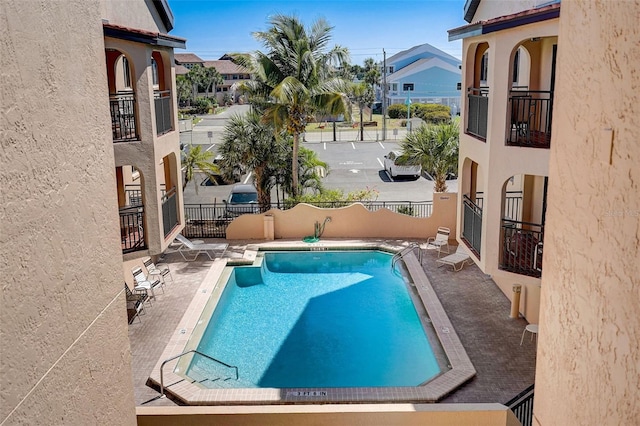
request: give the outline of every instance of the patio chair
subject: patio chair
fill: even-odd
[[[212,258],[212,252],[221,252],[219,257],[222,257],[228,247],[228,243],[217,243],[213,244],[199,243],[197,244],[191,241],[180,234],[178,234],[175,239],[182,245],[177,250],[185,261],[193,261],[202,253],[207,255],[210,260],[215,260],[215,256]],[[195,255],[193,259],[188,259],[184,254],[190,252],[195,252]]]
[[[446,227],[438,227],[436,236],[427,238],[426,249],[438,249],[438,258],[442,252],[450,253],[449,241],[450,229]]]
[[[126,299],[128,319],[128,323],[130,324],[137,318],[141,323],[140,314],[144,312],[144,303],[150,300],[147,293],[146,289],[141,289],[135,292],[135,293],[130,290],[128,286],[125,281],[124,285],[126,293]]]
[[[158,276],[164,281],[167,275],[170,277],[172,282],[174,282],[171,272],[168,266],[160,264],[157,265],[156,266],[149,256],[143,259],[143,263],[146,269],[149,276]]]
[[[145,289],[151,292],[151,297],[155,299],[155,288],[160,287],[164,294],[164,286],[163,282],[159,278],[153,281],[149,280],[140,267],[135,267],[131,270],[136,284],[134,288],[135,291],[140,291],[141,289]]]
[[[456,272],[461,270],[466,262],[471,260],[470,256],[465,249],[461,243],[457,248],[455,253],[446,256],[442,258],[437,259],[436,262],[441,264],[438,266],[447,265],[451,265]]]

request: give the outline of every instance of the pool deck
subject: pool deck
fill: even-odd
[[[490,278],[484,274],[474,265],[466,265],[461,272],[453,272],[450,266],[438,267],[436,251],[422,250],[422,266],[426,275],[446,312],[476,371],[475,377],[441,400],[446,403],[504,403],[533,383],[535,375],[535,343],[526,338],[520,347],[520,339],[527,320],[509,318],[510,303]],[[167,254],[162,261],[170,266],[175,283],[167,280],[164,293],[156,291],[157,296],[152,305],[145,309],[146,313],[128,327],[131,344],[133,377],[136,405],[158,406],[177,404],[168,398],[158,399],[159,392],[146,384],[149,377],[157,368],[157,364],[196,294],[201,288],[206,276],[223,265],[222,261],[211,261],[203,254],[195,262],[186,262],[177,254]],[[246,255],[246,249],[257,242],[227,241],[230,245],[225,256],[231,261],[241,261]],[[407,246],[409,241],[389,241],[371,240],[366,243],[396,246]],[[358,243],[345,240],[339,243]],[[285,246],[290,242],[279,242]]]

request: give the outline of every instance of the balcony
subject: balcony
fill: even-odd
[[[470,246],[474,251],[476,255],[480,258],[482,227],[482,208],[475,203],[466,195],[464,195],[463,205],[464,204],[462,237]]]
[[[545,91],[511,90],[509,96],[508,109],[510,120],[510,129],[507,136],[506,145],[511,146],[542,148],[550,148],[551,132],[551,123],[553,103],[553,92],[549,91]]]
[[[141,205],[121,208],[119,211],[120,219],[121,240],[122,250],[124,254],[146,249],[146,245],[143,222],[144,216],[144,207]]]
[[[502,232],[502,254],[499,266],[500,269],[518,274],[540,278],[542,271],[542,260],[544,233],[544,226],[540,224],[503,219],[501,224]]]
[[[110,94],[109,98],[112,129],[113,143],[127,141],[138,140],[138,132],[136,120],[136,102],[134,93],[130,92]]]
[[[164,236],[167,237],[175,227],[178,223],[178,206],[176,194],[176,189],[177,188],[173,187],[163,195],[162,200],[162,204],[163,226]]]
[[[486,86],[481,88],[468,88],[468,109],[466,133],[486,142],[489,101],[489,90]]]
[[[167,133],[173,129],[172,122],[171,106],[172,100],[170,90],[166,90],[162,91],[154,91],[155,115],[157,136]]]

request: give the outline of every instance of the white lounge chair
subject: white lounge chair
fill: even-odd
[[[181,245],[176,251],[181,254],[181,255],[185,261],[194,261],[198,255],[202,253],[207,255],[210,260],[215,260],[215,256],[212,258],[212,252],[221,252],[218,257],[222,257],[228,247],[228,243],[212,243],[214,244],[200,243],[196,244],[180,234],[177,234],[176,239]],[[184,254],[189,252],[196,252],[194,259],[188,259]]]
[[[441,264],[438,266],[447,265],[451,265],[454,271],[460,271],[464,266],[465,262],[471,261],[470,255],[467,252],[463,245],[458,245],[455,253],[446,256],[442,258],[437,259],[436,262]]]
[[[170,270],[167,265],[159,264],[157,265],[152,261],[150,257],[147,257],[142,259],[145,267],[149,276],[158,276],[164,281],[167,274],[173,283],[173,278]]]
[[[438,227],[436,236],[427,238],[426,249],[438,249],[438,258],[442,252],[450,253],[450,249],[448,244],[450,233],[450,229],[446,227]]]
[[[155,298],[155,288],[160,287],[164,294],[164,283],[159,279],[151,280],[143,273],[142,268],[138,267],[134,267],[131,271],[135,281],[135,285],[134,290],[146,289],[151,292],[151,297]]]

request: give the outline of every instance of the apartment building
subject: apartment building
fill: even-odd
[[[468,2],[468,9],[476,8],[475,13],[466,16],[474,23],[448,31],[450,40],[463,40],[462,86],[465,91],[461,100],[461,119],[459,185],[461,193],[458,220],[461,241],[468,246],[477,265],[497,283],[505,294],[511,297],[513,291],[520,291],[520,312],[531,322],[538,323],[547,200],[547,196],[560,10],[560,2],[535,7],[529,2],[511,2],[525,8],[503,16],[504,9],[495,2]]]

